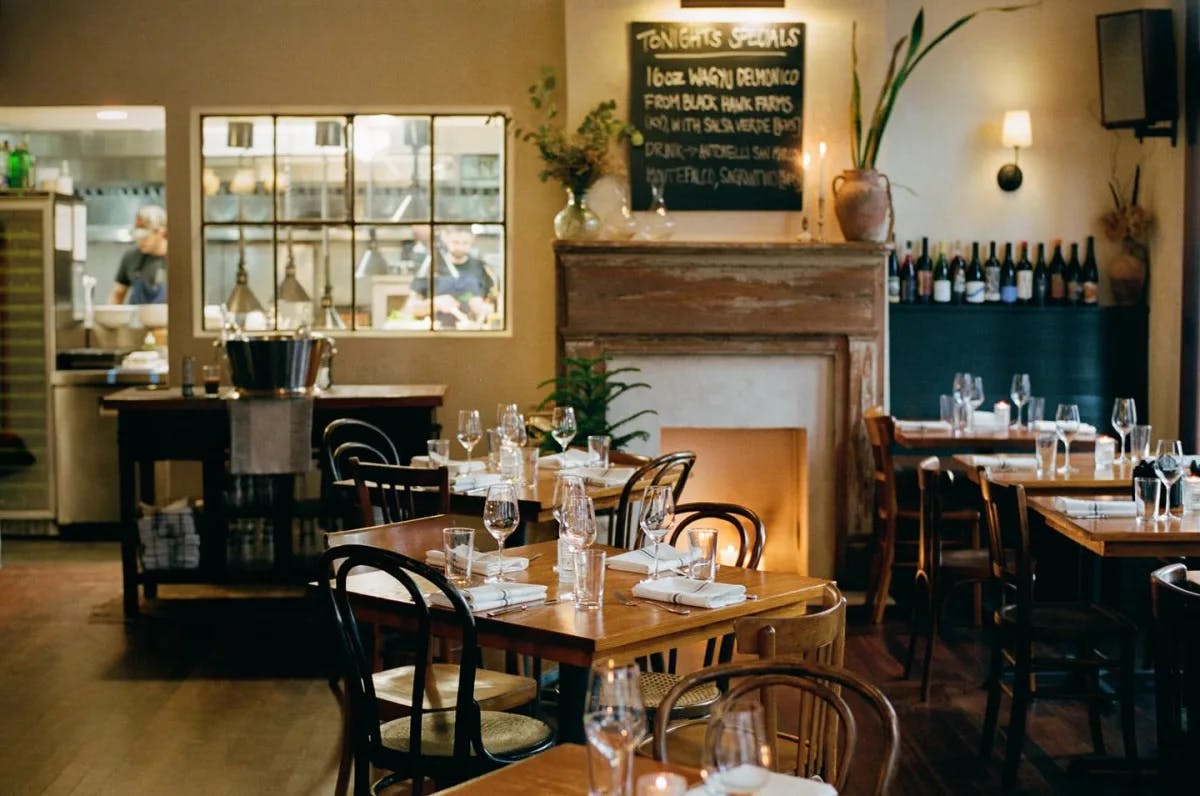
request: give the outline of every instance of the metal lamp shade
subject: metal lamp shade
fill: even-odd
[[[319,147],[339,147],[343,146],[344,139],[343,134],[343,125],[341,121],[331,120],[317,120],[315,127],[315,144]]]
[[[228,148],[249,149],[253,147],[254,133],[253,123],[246,121],[230,121],[228,124],[227,141]]]
[[[366,276],[385,274],[389,272],[389,264],[387,260],[379,250],[376,231],[372,228],[367,248],[360,258],[355,270],[355,278],[362,278]]]

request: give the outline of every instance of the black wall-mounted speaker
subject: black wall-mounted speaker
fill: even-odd
[[[1107,128],[1132,128],[1143,130],[1161,122],[1175,123],[1178,115],[1176,51],[1171,9],[1137,10],[1101,15],[1096,18],[1100,78],[1102,123]]]

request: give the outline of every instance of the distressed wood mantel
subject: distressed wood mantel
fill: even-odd
[[[558,358],[560,370],[563,356],[694,355],[704,354],[829,356],[832,360],[838,493],[837,528],[838,570],[848,530],[870,528],[871,504],[869,452],[861,419],[866,408],[883,402],[886,318],[885,247],[873,244],[807,244],[784,242],[558,242],[556,248]]]

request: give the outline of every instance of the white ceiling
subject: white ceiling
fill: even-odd
[[[151,106],[36,106],[32,107],[0,107],[0,130],[11,131],[92,130],[165,130],[165,113],[163,107]],[[96,113],[101,110],[119,110],[128,113],[127,119],[117,120],[98,119]]]

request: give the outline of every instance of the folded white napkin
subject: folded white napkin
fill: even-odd
[[[461,460],[451,460],[446,465],[451,478],[470,473],[483,472],[486,468],[486,462],[482,460],[473,460],[469,462]],[[410,466],[415,467],[429,468],[432,466],[428,455],[419,455],[413,456],[410,462]]]
[[[1094,500],[1076,499],[1064,497],[1054,497],[1054,508],[1070,517],[1081,518],[1107,518],[1132,517],[1136,516],[1136,503],[1131,500]]]
[[[560,470],[564,474],[576,475],[582,477],[587,485],[601,487],[612,487],[624,485],[635,472],[637,468],[629,467],[612,467],[608,468],[594,467],[573,467]]]
[[[948,422],[937,420],[895,420],[896,427],[903,431],[910,433],[948,433],[952,430]]]
[[[556,453],[539,457],[539,468],[548,469],[562,469],[574,467],[584,467],[591,461],[590,454],[587,450],[569,449],[564,453]]]
[[[498,583],[463,588],[461,592],[470,609],[475,612],[491,610],[507,606],[546,599],[548,589],[547,585],[517,583]],[[430,604],[445,607],[451,607],[448,598],[440,592],[435,592],[428,596]]]
[[[1007,456],[975,455],[971,461],[977,466],[991,467],[1001,470],[1029,470],[1036,469],[1037,465],[1036,457],[1030,456]]]
[[[471,553],[471,574],[481,574],[485,576],[493,576],[500,573],[501,563],[499,556],[492,552],[481,552],[476,550]],[[529,565],[529,559],[524,557],[505,555],[503,559],[503,571],[507,573],[526,570]],[[444,568],[446,561],[444,550],[428,550],[426,554],[426,563],[437,568]],[[460,546],[454,550],[455,561],[465,563],[468,550],[465,546]]]
[[[653,574],[654,564],[654,554],[652,544],[644,547],[607,558],[608,568],[642,574]],[[691,562],[694,557],[692,551],[681,551],[667,543],[657,543],[659,572],[675,571]]]
[[[459,492],[464,492],[480,490],[497,483],[500,483],[503,479],[500,474],[480,472],[472,474],[458,476],[453,480],[452,487],[452,491]]]
[[[813,779],[800,778],[776,772],[768,772],[766,785],[753,791],[758,796],[837,796],[837,791],[832,785]],[[687,791],[687,796],[704,796],[711,792],[702,784]],[[736,782],[744,775],[740,770],[742,766],[729,771],[730,778]]]
[[[656,580],[646,580],[635,585],[632,590],[634,597],[705,608],[716,608],[740,603],[746,601],[746,591],[745,586],[697,580],[685,577],[669,577]]]
[[[1001,426],[995,413],[990,411],[977,411],[972,414],[971,421],[973,427],[981,429],[987,429],[1000,428]]]
[[[1056,431],[1056,423],[1052,420],[1041,420],[1033,422],[1034,428],[1038,431]],[[1094,435],[1097,431],[1096,427],[1090,424],[1084,423],[1080,423],[1078,430],[1078,434],[1087,435]]]

